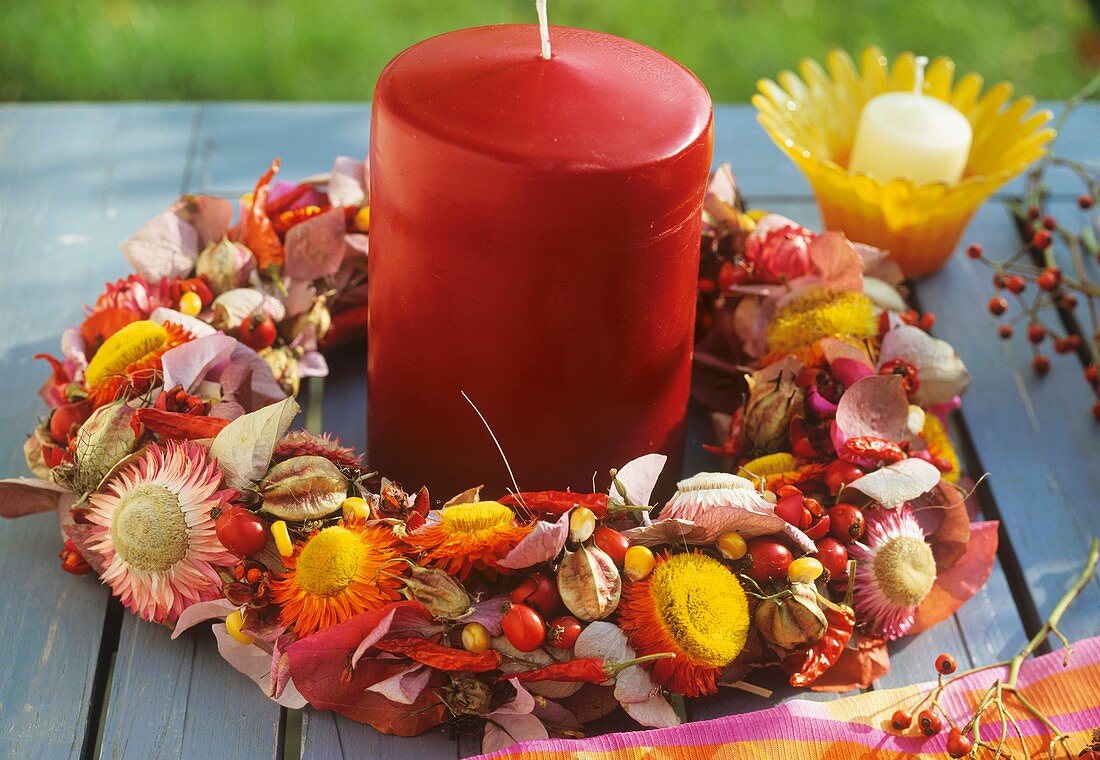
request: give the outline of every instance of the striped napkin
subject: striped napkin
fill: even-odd
[[[911,710],[935,683],[872,692],[823,703],[795,700],[765,710],[663,729],[604,735],[582,740],[545,740],[522,743],[483,757],[519,760],[546,760],[569,757],[587,760],[624,760],[630,758],[693,760],[731,759],[838,760],[881,757],[902,760],[913,758],[946,758],[946,727],[940,735],[927,739],[910,729],[900,736],[889,725],[890,716],[899,708]],[[1027,699],[1047,714],[1056,726],[1072,736],[1066,745],[1072,756],[1089,743],[1093,729],[1100,728],[1100,636],[1075,643],[1067,665],[1062,650],[1026,662],[1017,681]],[[1023,735],[1022,741],[1009,726],[1010,739],[1006,746],[1012,757],[1047,758],[1051,734],[1038,720],[1032,718],[1010,694],[1004,698]],[[965,720],[994,679],[1007,677],[1006,667],[972,674],[951,684],[942,700],[943,709],[957,720]],[[992,711],[982,721],[982,738],[997,743],[1001,731]]]

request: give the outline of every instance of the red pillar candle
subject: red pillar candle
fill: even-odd
[[[541,59],[537,26],[509,25],[460,30],[423,41],[397,56],[380,75],[372,105],[369,288],[368,431],[371,466],[411,488],[424,483],[440,498],[482,482],[497,497],[510,482],[499,453],[462,391],[477,405],[496,434],[523,490],[555,488],[591,489],[593,477],[648,451],[666,452],[677,471],[681,460],[689,385],[701,208],[712,152],[712,110],[709,95],[694,74],[658,52],[630,41],[591,31],[554,27],[552,58]]]

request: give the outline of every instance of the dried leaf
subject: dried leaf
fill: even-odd
[[[951,567],[967,552],[971,532],[970,511],[964,493],[954,485],[941,481],[939,486],[923,497],[909,504],[933,550],[938,572]]]
[[[191,272],[199,252],[199,238],[195,227],[168,210],[148,221],[133,235],[122,242],[120,247],[124,255],[136,272],[150,283],[157,283],[161,280],[187,276]]]
[[[437,619],[456,620],[464,618],[471,612],[470,598],[463,586],[449,574],[439,568],[427,568],[413,565],[409,570],[410,575],[402,579],[405,585],[405,593],[412,599],[420,603]]]
[[[275,465],[266,474],[258,489],[263,499],[262,511],[282,519],[295,522],[321,518],[338,510],[347,495],[349,483],[338,467],[328,459],[320,456],[306,455],[291,458]]]
[[[290,397],[272,405],[233,420],[215,438],[210,450],[212,455],[218,462],[226,477],[226,483],[231,487],[241,489],[250,488],[263,477],[267,471],[274,448],[286,432],[299,409],[298,404]]]
[[[408,663],[392,660],[362,659],[353,670],[348,667],[350,659],[360,642],[367,638],[380,621],[399,610],[417,614],[427,622],[429,616],[417,602],[396,602],[383,608],[358,615],[342,623],[290,644],[287,648],[292,678],[300,691],[314,708],[332,710],[360,722],[368,723],[383,733],[413,736],[443,722],[446,714],[445,707],[428,687],[412,705],[399,705],[378,694],[368,691],[370,686],[407,669]],[[440,673],[437,683],[434,679],[429,685],[440,685],[446,677]]]
[[[915,621],[907,635],[915,635],[948,618],[983,587],[992,571],[998,546],[998,521],[973,523],[970,528],[970,540],[964,554],[952,567],[938,572],[936,580],[929,594],[917,609]]]
[[[539,718],[531,714],[518,714],[508,713],[504,714],[497,712],[487,716],[483,735],[482,750],[484,754],[507,748],[518,742],[545,739],[549,738],[548,732]]]
[[[57,509],[60,499],[73,493],[68,489],[46,480],[35,478],[21,478],[0,479],[0,516],[7,518],[15,518]]]
[[[680,725],[682,721],[668,700],[660,693],[655,693],[643,702],[623,703],[623,708],[628,715],[643,726],[654,728],[665,728]],[[634,670],[638,668],[630,668]]]
[[[846,648],[835,664],[831,667],[808,688],[812,691],[840,693],[867,688],[874,682],[889,672],[890,666],[889,654],[885,642],[880,639],[870,639],[859,636],[855,648]]]
[[[844,487],[838,497],[841,500],[851,501],[856,500],[851,492],[856,492],[886,508],[893,509],[930,491],[940,483],[941,473],[935,466],[924,460],[916,458],[910,458],[889,465],[861,477]]]
[[[533,528],[498,564],[503,567],[513,569],[521,569],[530,567],[555,558],[560,554],[565,545],[569,530],[569,514],[568,512],[552,523],[543,520],[535,521]]]
[[[907,439],[909,403],[902,385],[902,379],[896,375],[873,375],[860,380],[847,389],[839,401],[835,420],[836,426],[843,437],[842,441],[852,437],[869,436],[896,442]]]
[[[651,525],[641,526],[623,531],[623,534],[629,538],[632,544],[647,546],[669,545],[674,546],[688,544],[706,543],[708,539],[706,529],[689,520],[677,518],[655,520]]]
[[[335,274],[339,270],[344,254],[345,216],[342,208],[334,207],[292,227],[286,235],[285,246],[285,273],[291,277],[306,280],[312,280]]]

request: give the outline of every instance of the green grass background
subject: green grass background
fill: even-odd
[[[309,100],[367,100],[381,67],[396,53],[426,36],[461,27],[504,22],[533,22],[534,0],[0,0],[0,100],[220,99]],[[718,101],[743,101],[753,92],[755,80],[795,65],[802,56],[819,57],[836,45],[854,52],[869,44],[879,44],[889,55],[905,50],[954,57],[962,71],[976,71],[991,79],[1009,79],[1020,93],[1053,99],[1071,94],[1089,75],[1078,49],[1097,20],[1084,0],[550,0],[551,23],[588,27],[633,38],[672,55],[697,72]]]

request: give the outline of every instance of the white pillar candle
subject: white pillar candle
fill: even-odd
[[[928,59],[920,56],[917,60],[916,81],[912,92],[890,92],[879,95],[867,102],[860,116],[848,169],[854,173],[867,173],[882,181],[900,177],[908,178],[918,185],[941,181],[950,184],[958,182],[967,164],[972,138],[972,129],[966,117],[950,104],[923,94],[924,68]]]

